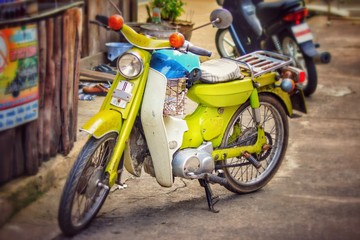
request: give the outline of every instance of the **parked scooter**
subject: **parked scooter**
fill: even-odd
[[[121,33],[134,47],[119,56],[117,63],[118,72],[100,110],[80,129],[90,135],[72,168],[63,190],[58,215],[59,226],[66,236],[73,236],[87,226],[96,215],[104,202],[111,188],[122,184],[121,175],[125,169],[135,176],[140,176],[142,168],[157,180],[162,187],[172,187],[175,177],[198,180],[205,190],[209,209],[216,213],[214,206],[217,200],[210,189],[210,183],[217,183],[236,193],[249,193],[264,187],[271,179],[279,168],[288,146],[289,129],[287,116],[293,116],[293,108],[306,113],[306,108],[302,90],[296,87],[295,82],[300,81],[305,77],[302,71],[290,66],[292,62],[291,58],[279,54],[262,51],[249,54],[236,59],[213,59],[200,64],[199,55],[210,56],[211,52],[192,45],[179,33],[172,34],[168,40],[156,40],[137,33],[132,28],[125,24],[119,15],[113,15],[108,20],[110,28]],[[227,28],[231,22],[231,15],[225,9],[218,9],[211,13],[211,23],[218,28]],[[192,113],[185,113],[184,108],[186,97],[198,104]]]
[[[331,58],[330,53],[326,52],[319,53],[316,49],[320,44],[314,44],[312,33],[305,19],[307,15],[308,11],[303,0],[289,0],[274,2],[264,2],[261,0],[217,0],[218,4],[230,11],[233,16],[234,20],[229,29],[221,29],[216,32],[216,47],[221,57],[235,57],[261,49],[276,52],[290,56],[294,59],[295,66],[307,72],[307,80],[301,84],[305,95],[309,96],[315,92],[317,87],[317,75],[315,62],[329,63]]]

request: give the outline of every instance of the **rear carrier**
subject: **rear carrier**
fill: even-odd
[[[264,74],[284,67],[293,64],[293,60],[287,56],[275,53],[266,51],[257,51],[242,56],[235,59],[235,60],[243,69],[248,70],[253,78],[258,77]]]
[[[265,51],[257,51],[252,53],[244,55],[234,60],[239,64],[243,71],[248,71],[253,79],[262,75],[269,72],[281,69],[281,71],[278,71],[280,75],[280,82],[275,85],[280,87],[285,92],[289,93],[293,108],[294,109],[306,113],[307,111],[306,106],[302,100],[303,98],[303,93],[300,89],[295,87],[295,84],[302,83],[306,77],[306,73],[300,69],[292,66],[293,62],[292,58],[287,56],[271,52]]]

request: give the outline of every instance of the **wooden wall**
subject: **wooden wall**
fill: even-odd
[[[84,18],[84,35],[83,42],[82,55],[83,57],[90,56],[94,55],[100,52],[106,52],[106,48],[105,43],[110,42],[117,41],[121,41],[121,37],[119,33],[114,32],[98,26],[89,22],[94,19],[97,14],[106,16],[110,16],[118,13],[117,11],[109,1],[103,0],[85,0]],[[112,0],[112,1],[122,13],[123,17],[126,22],[137,22],[137,0]]]
[[[22,125],[12,129],[5,130],[0,132],[0,185],[10,180],[23,175],[36,174],[41,163],[60,153],[67,155],[73,146],[76,140],[77,124],[78,86],[79,78],[79,65],[81,56],[81,46],[83,19],[83,13],[82,8],[76,7],[46,18],[42,20],[37,21],[38,33],[38,53],[39,75],[39,112],[37,120]]]
[[[97,13],[108,16],[118,12],[107,0],[85,0],[83,6],[74,8],[36,20],[38,29],[39,87],[39,112],[38,119],[12,129],[5,130],[0,132],[0,186],[17,177],[36,174],[41,164],[57,154],[67,155],[73,147],[78,129],[77,123],[78,101],[78,91],[80,63],[81,58],[99,54],[99,52],[106,52],[105,43],[120,40],[120,35],[90,23],[89,20],[94,20]],[[122,12],[126,22],[137,20],[137,0],[111,0]],[[51,8],[55,6],[65,6],[73,1],[67,0],[58,1],[38,0],[39,8]]]

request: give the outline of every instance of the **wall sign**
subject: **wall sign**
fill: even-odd
[[[38,49],[37,28],[35,24],[30,24],[22,26],[4,29],[0,29],[0,131],[15,127],[24,123],[37,119],[38,115],[38,101],[39,97],[38,92]]]

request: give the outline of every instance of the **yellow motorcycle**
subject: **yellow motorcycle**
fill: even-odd
[[[117,61],[117,74],[101,108],[80,130],[89,133],[89,138],[81,151],[70,172],[62,193],[58,216],[59,226],[66,236],[73,236],[87,226],[96,215],[114,185],[121,184],[121,175],[125,169],[135,176],[140,176],[142,169],[155,178],[161,187],[172,187],[175,177],[198,180],[205,190],[209,209],[215,213],[214,205],[217,201],[210,188],[210,183],[217,183],[236,193],[249,193],[264,187],[271,179],[279,168],[286,152],[289,134],[288,117],[294,116],[293,109],[306,112],[306,107],[302,90],[297,88],[295,83],[303,81],[305,77],[304,72],[291,66],[292,60],[286,56],[264,51],[251,53],[236,59],[213,59],[200,63],[199,55],[210,56],[211,52],[193,45],[178,33],[172,34],[168,40],[158,40],[139,34],[123,22],[121,16],[113,15],[108,20],[109,28],[120,32],[133,47],[121,55]],[[210,21],[217,28],[227,28],[231,22],[231,14],[222,9],[217,9],[211,13]],[[184,107],[188,98],[198,105],[192,113],[185,113]]]

